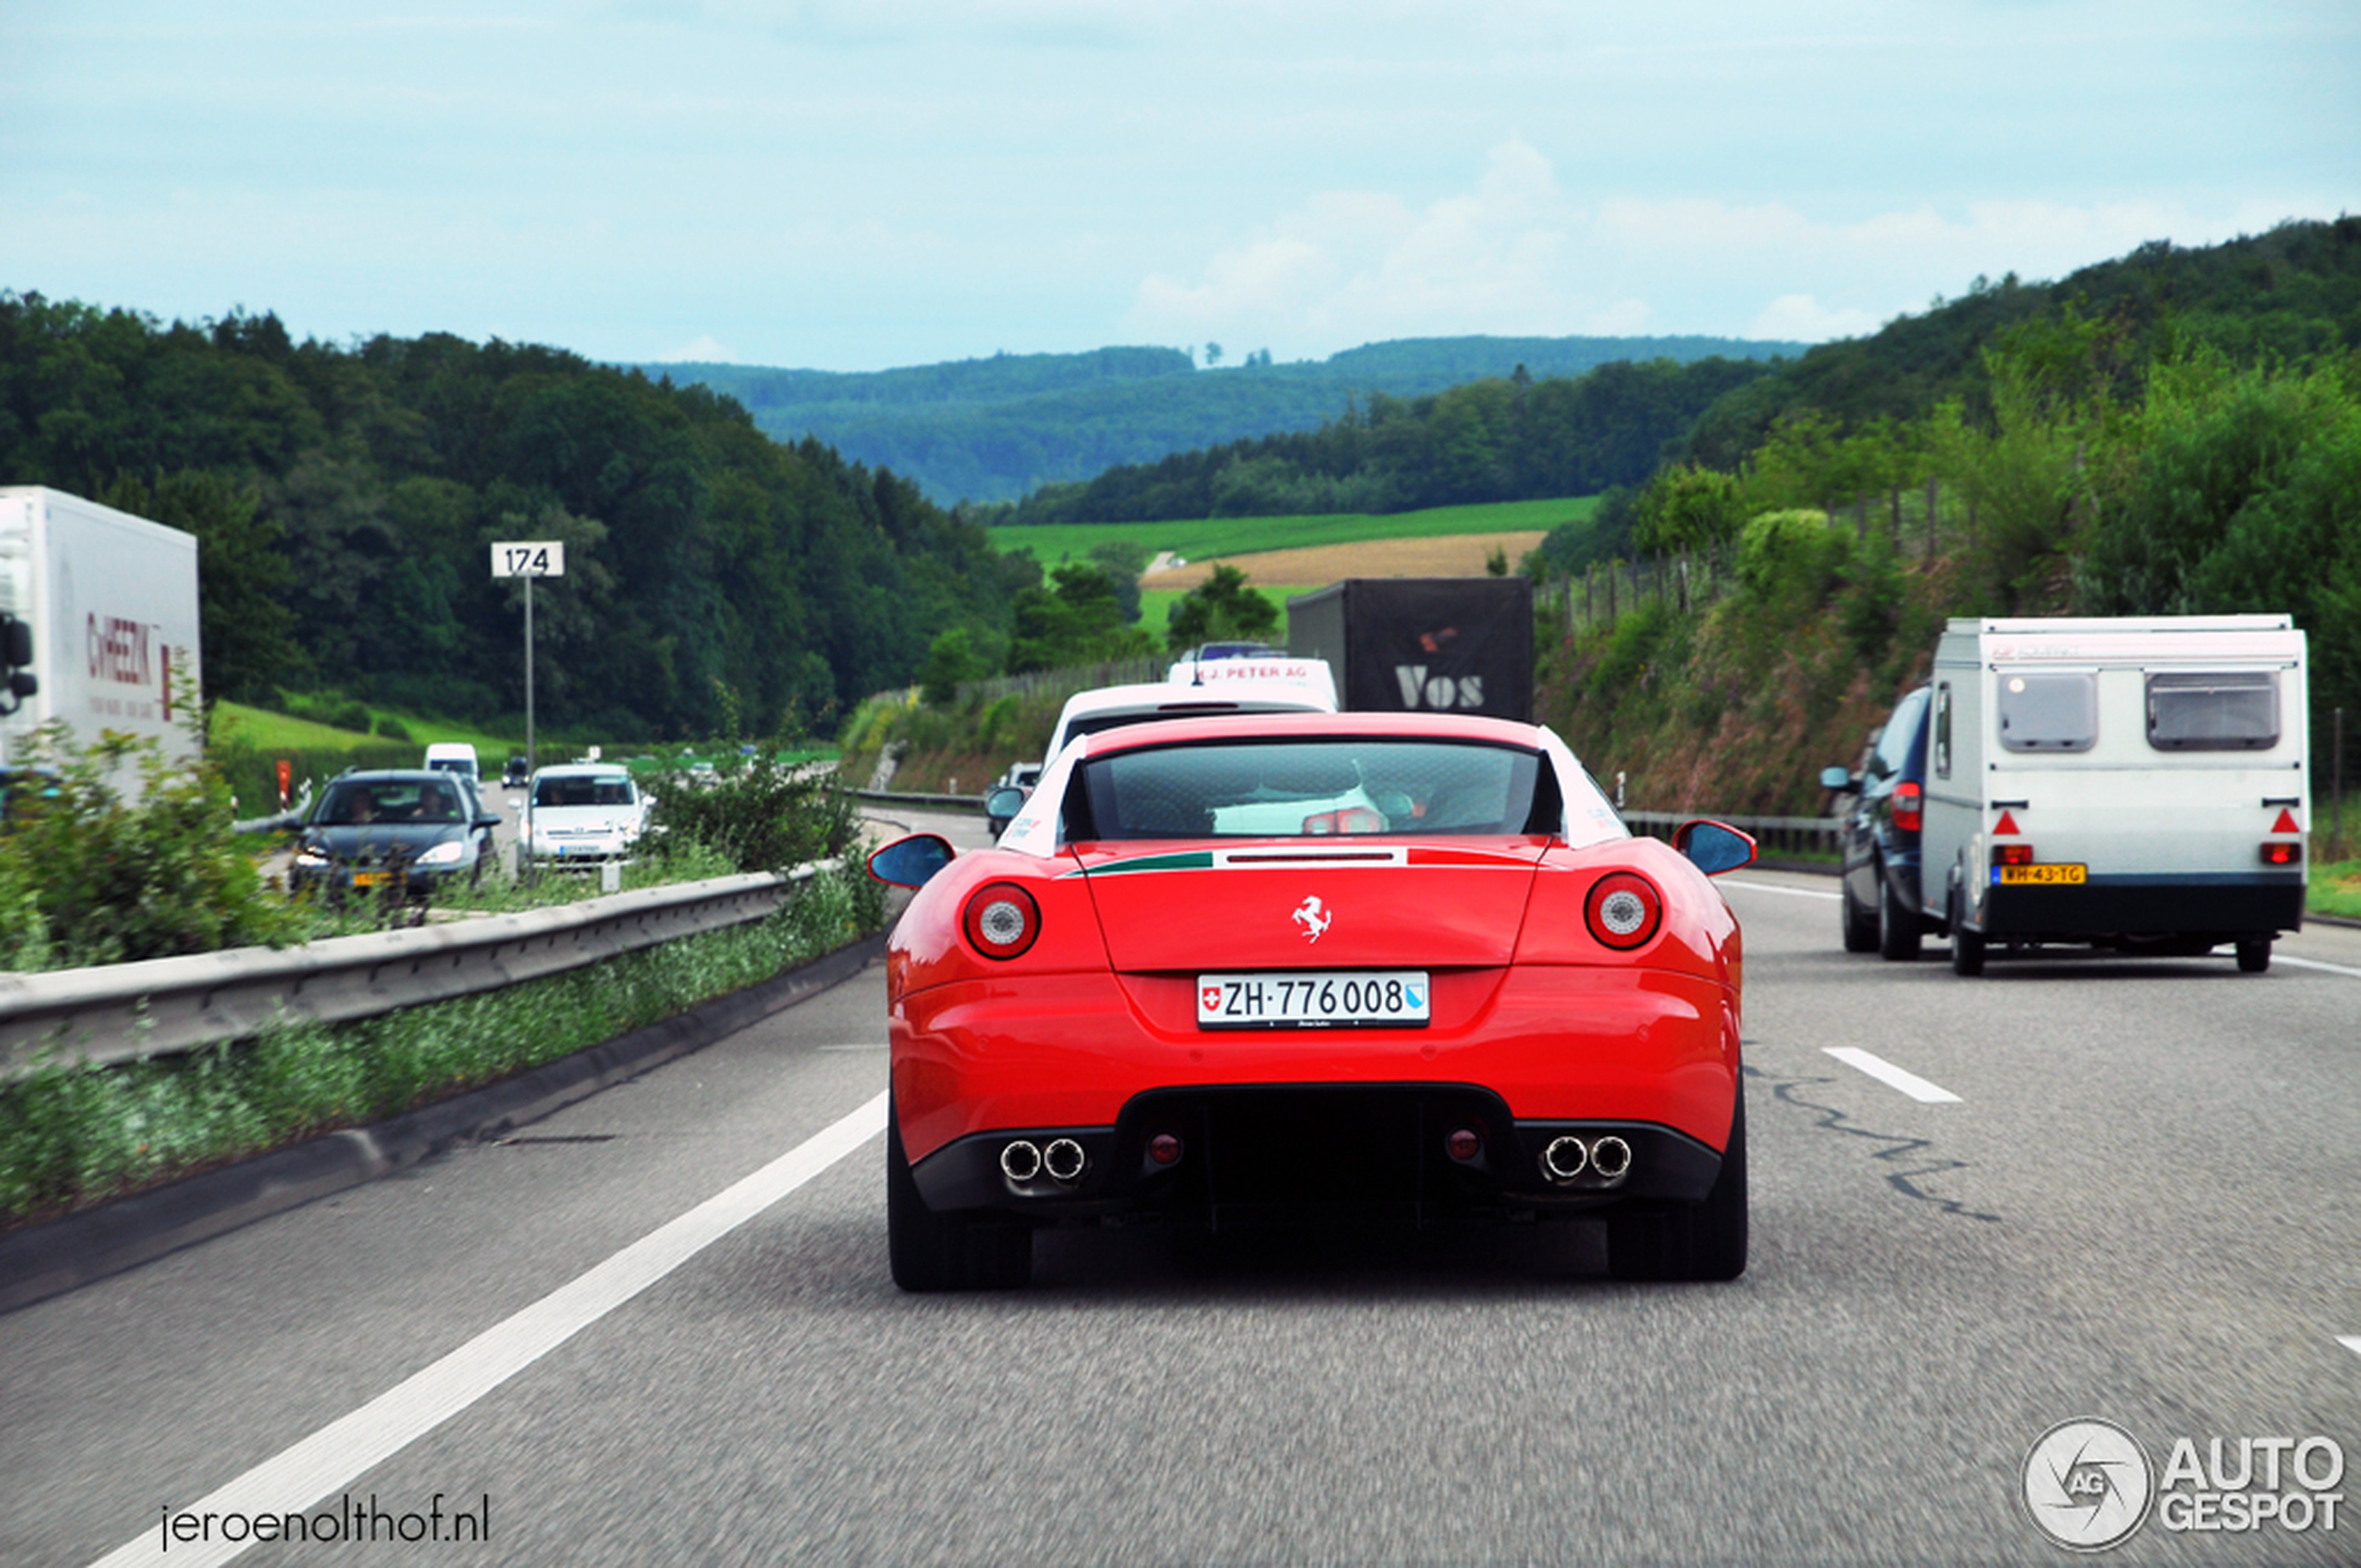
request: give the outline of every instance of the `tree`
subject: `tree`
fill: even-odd
[[[1249,586],[1246,573],[1233,566],[1217,563],[1208,578],[1175,602],[1168,614],[1167,646],[1176,652],[1210,640],[1268,640],[1278,632],[1279,608]]]
[[[1218,366],[1223,355],[1222,346],[1209,339],[1205,348],[1207,368]]]
[[[1735,537],[1747,513],[1737,479],[1698,465],[1686,464],[1661,471],[1642,489],[1638,502],[1639,524],[1635,541],[1644,548],[1669,552],[1708,549]]]
[[[277,686],[300,679],[308,661],[294,638],[296,616],[284,601],[294,576],[281,547],[280,527],[257,516],[258,498],[253,487],[210,472],[183,471],[154,476],[152,482],[124,474],[99,494],[101,503],[192,534],[198,541],[201,662],[207,705],[221,697],[248,698],[270,694]]]

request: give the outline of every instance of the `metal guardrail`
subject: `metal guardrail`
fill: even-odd
[[[101,1065],[184,1051],[246,1036],[277,1021],[342,1021],[497,988],[579,968],[677,938],[760,919],[779,908],[800,883],[844,863],[833,859],[779,874],[754,873],[592,898],[576,903],[429,927],[325,939],[287,950],[250,948],[78,969],[0,975],[0,1080],[20,1075],[48,1052]]]
[[[864,802],[904,805],[934,810],[958,810],[983,814],[984,808],[981,796],[910,793],[860,789],[844,789],[840,793]]]
[[[1672,830],[1684,822],[1709,817],[1751,835],[1764,850],[1837,850],[1840,845],[1841,818],[1751,816],[1727,816],[1708,811],[1672,812],[1625,810],[1618,814],[1633,832],[1669,839]]]

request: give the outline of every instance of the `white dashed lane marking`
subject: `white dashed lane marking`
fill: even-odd
[[[2361,1336],[2339,1336],[2338,1339],[2341,1344],[2357,1354],[2361,1354]]]
[[[1823,1048],[1826,1053],[1922,1102],[1929,1103],[1962,1102],[1960,1097],[1858,1048]]]
[[[1817,889],[1802,889],[1737,880],[1724,880],[1722,885],[1749,889],[1816,899],[1836,899],[1840,897],[1839,892]]]
[[[2361,968],[2288,955],[2284,954],[2275,954],[2273,960],[2276,964],[2338,974],[2354,978],[2361,978]]]

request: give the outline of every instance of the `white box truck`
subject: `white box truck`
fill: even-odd
[[[168,758],[191,758],[198,747],[186,706],[201,692],[197,542],[192,535],[46,487],[0,487],[0,611],[30,626],[35,691],[0,719],[0,769],[20,766],[31,731],[51,719],[62,720],[79,743],[93,742],[103,729],[156,737]]]
[[[1975,975],[1991,949],[2079,943],[2130,953],[2187,955],[2234,944],[2241,970],[2266,969],[2275,935],[2300,929],[2305,901],[2305,829],[2310,822],[2305,638],[2285,614],[2089,619],[1953,619],[1937,645],[1928,725],[1920,901],[1929,925],[1951,931],[1955,970]]]

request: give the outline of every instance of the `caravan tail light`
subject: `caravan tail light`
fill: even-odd
[[[2261,847],[2261,862],[2267,865],[2283,866],[2301,863],[2302,847],[2299,842],[2291,841],[2264,842]]]
[[[1994,845],[1991,853],[1991,863],[1997,866],[2009,865],[2028,865],[2036,863],[2033,847],[2026,844]]]
[[[1917,833],[1922,829],[1922,786],[1915,782],[1905,782],[1896,785],[1892,797],[1892,823],[1896,831]]]

